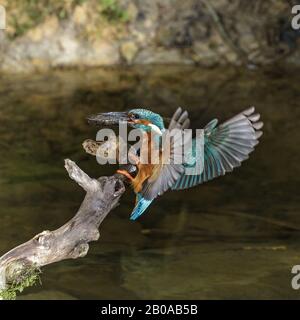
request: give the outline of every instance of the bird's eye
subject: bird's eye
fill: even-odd
[[[138,114],[131,114],[131,118],[134,119],[139,119],[140,118]]]

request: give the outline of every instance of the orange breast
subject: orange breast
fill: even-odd
[[[148,178],[152,178],[153,180],[157,180],[156,179],[159,174],[161,166],[160,164],[151,164],[151,158],[150,153],[152,148],[151,133],[147,131],[148,143],[148,149],[147,147],[148,157],[148,164],[137,164],[138,172],[136,176],[132,181],[132,184],[133,188],[136,193],[140,192],[142,190],[143,184]],[[140,154],[144,154],[146,149],[143,150],[143,145]],[[161,157],[161,155],[159,152],[159,157]]]
[[[135,192],[136,193],[140,192],[142,188],[143,184],[152,174],[154,165],[152,164],[142,164],[138,165],[138,172],[136,176],[132,181],[132,185]]]

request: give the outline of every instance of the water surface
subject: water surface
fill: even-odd
[[[169,193],[158,199],[143,217],[134,223],[128,219],[134,204],[134,196],[129,189],[122,198],[120,206],[113,211],[102,224],[100,240],[92,244],[89,254],[83,259],[64,261],[43,268],[42,285],[27,290],[18,298],[87,299],[164,299],[225,299],[238,298],[281,299],[300,298],[300,292],[291,289],[291,267],[300,263],[300,182],[299,178],[300,72],[280,67],[255,71],[230,69],[206,70],[189,67],[160,66],[128,69],[103,69],[88,71],[57,71],[44,75],[0,77],[0,144],[1,148],[0,169],[0,254],[25,241],[41,231],[59,227],[74,215],[85,193],[69,178],[63,167],[63,158],[71,158],[92,177],[111,174],[116,168],[98,166],[94,158],[84,153],[81,144],[84,139],[95,137],[96,129],[87,125],[85,117],[90,114],[103,111],[124,110],[136,107],[146,107],[169,117],[178,106],[188,108],[194,129],[200,128],[214,117],[224,120],[252,105],[260,112],[265,123],[264,134],[260,144],[247,162],[230,174],[189,190]]]

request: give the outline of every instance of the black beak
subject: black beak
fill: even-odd
[[[126,123],[130,120],[130,118],[127,112],[109,112],[107,113],[101,113],[96,115],[92,115],[88,117],[87,116],[88,123],[98,125],[113,125],[117,124],[121,122]]]

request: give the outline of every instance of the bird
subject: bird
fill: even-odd
[[[200,147],[195,138],[190,138],[187,151],[187,155],[183,155],[183,148],[174,148],[180,136],[169,139],[163,139],[165,133],[175,129],[182,133],[190,127],[190,120],[187,111],[179,108],[175,111],[167,129],[165,126],[163,116],[148,109],[138,108],[123,112],[111,112],[88,116],[88,122],[100,125],[113,125],[122,122],[127,124],[133,128],[141,130],[144,139],[141,146],[132,157],[137,170],[136,176],[132,176],[132,170],[120,169],[116,171],[127,177],[131,184],[136,195],[136,203],[129,219],[135,220],[141,216],[156,198],[168,190],[181,190],[190,188],[231,172],[234,168],[239,167],[243,161],[247,159],[258,143],[262,133],[263,123],[260,119],[260,114],[255,112],[255,107],[251,107],[220,124],[217,119],[211,120],[203,129],[203,143],[202,154],[196,149]],[[158,161],[154,163],[144,163],[140,161],[142,157],[150,158],[149,150],[158,149]],[[202,172],[198,170],[199,157],[202,157]],[[180,156],[185,160],[179,164],[174,160]],[[169,152],[167,162],[164,153],[166,148]]]

